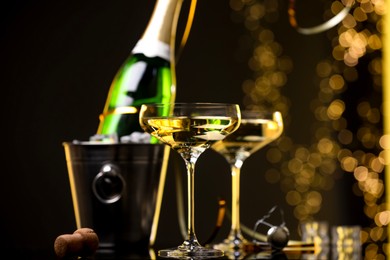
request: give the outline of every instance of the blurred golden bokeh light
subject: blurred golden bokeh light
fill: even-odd
[[[309,104],[314,120],[310,127],[314,135],[310,137],[311,144],[297,144],[294,138],[285,134],[267,148],[266,158],[274,167],[266,172],[265,178],[268,183],[279,183],[287,204],[293,207],[293,215],[300,221],[315,219],[315,215],[321,210],[323,199],[322,192],[332,189],[341,172],[352,175],[356,182],[350,190],[360,200],[364,201],[363,213],[372,220],[372,224],[363,228],[362,238],[366,245],[364,251],[366,259],[385,259],[388,247],[386,240],[388,236],[386,228],[390,221],[390,213],[384,198],[385,187],[383,173],[389,163],[390,136],[383,133],[382,78],[383,18],[387,8],[385,0],[329,0],[324,15],[328,20],[349,5],[351,9],[344,19],[336,26],[328,30],[329,45],[332,50],[328,57],[318,63],[316,69],[318,88],[318,93]],[[295,18],[295,9],[289,7],[288,14],[279,14],[278,1],[230,0],[230,4],[237,22],[241,20],[254,47],[252,54],[248,61],[248,67],[253,73],[253,78],[243,80],[244,105],[248,108],[272,107],[282,112],[287,128],[291,119],[289,113],[292,102],[283,92],[283,88],[288,82],[289,75],[294,69],[294,61],[283,53],[285,48],[277,40],[277,32],[272,32],[271,25],[282,15],[288,15],[292,28],[298,28],[299,24]],[[352,89],[362,77],[362,60],[368,64],[364,71],[371,80],[367,86],[371,96],[355,100],[344,94]]]

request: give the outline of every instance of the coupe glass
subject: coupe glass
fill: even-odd
[[[283,123],[281,113],[277,111],[273,112],[261,111],[253,111],[243,110],[241,113],[241,124],[237,131],[220,141],[215,143],[212,148],[223,156],[230,165],[231,169],[232,184],[231,227],[228,237],[221,243],[214,245],[213,248],[224,250],[227,256],[232,255],[236,257],[252,248],[251,243],[246,240],[243,236],[240,227],[240,170],[245,160],[258,150],[275,140],[280,136],[283,130]]]
[[[221,140],[233,132],[239,127],[241,116],[239,106],[235,104],[205,103],[174,103],[170,104],[143,104],[140,111],[140,126],[147,132],[169,146],[181,155],[185,162],[187,170],[188,200],[188,212],[187,237],[182,244],[175,248],[161,250],[158,252],[159,256],[186,259],[199,259],[217,257],[223,256],[223,251],[216,249],[203,247],[199,243],[195,233],[194,220],[194,179],[195,165],[198,158],[203,152],[216,142]]]

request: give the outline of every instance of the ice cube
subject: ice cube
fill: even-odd
[[[124,136],[121,137],[120,140],[121,143],[142,143],[140,144],[150,143],[150,141],[151,135],[147,133],[143,132],[133,132],[132,134]]]
[[[102,143],[117,143],[118,141],[118,137],[116,133],[112,133],[114,134],[96,134],[90,137],[89,141],[91,142]]]

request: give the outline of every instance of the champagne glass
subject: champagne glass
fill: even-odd
[[[222,140],[215,143],[212,148],[223,156],[227,161],[231,168],[232,185],[231,226],[230,232],[228,236],[222,243],[214,245],[214,248],[224,250],[226,255],[233,252],[235,256],[245,252],[247,248],[252,248],[247,240],[243,236],[240,227],[240,170],[245,160],[258,150],[275,140],[280,136],[283,130],[283,120],[280,112],[255,111],[243,110],[241,113],[241,124],[237,131]]]
[[[175,248],[167,249],[158,251],[159,256],[166,257],[190,259],[202,259],[223,256],[223,251],[216,249],[203,247],[199,243],[195,233],[194,218],[194,181],[195,165],[199,156],[214,143],[223,139],[236,130],[239,126],[241,116],[239,106],[235,104],[205,103],[168,103],[166,104],[145,104],[141,106],[140,115],[140,126],[147,132],[169,146],[181,155],[185,162],[187,170],[188,221],[187,228],[187,237],[182,244]]]

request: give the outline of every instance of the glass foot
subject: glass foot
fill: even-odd
[[[244,249],[242,250],[250,249],[252,248],[254,244],[241,236],[229,236],[228,238],[224,239],[221,243],[215,244],[214,244],[213,248],[222,250],[239,249]]]
[[[159,250],[157,254],[161,257],[171,258],[184,259],[201,259],[216,258],[224,256],[224,252],[222,250],[210,248],[206,248],[201,246],[196,246],[198,247],[192,247],[191,249],[178,247],[169,249]]]
[[[255,252],[259,251],[259,248],[253,243],[245,239],[232,239],[226,238],[223,242],[216,244],[212,245],[213,248],[216,249],[224,251],[224,255],[229,259],[243,259],[249,255],[251,255]]]

